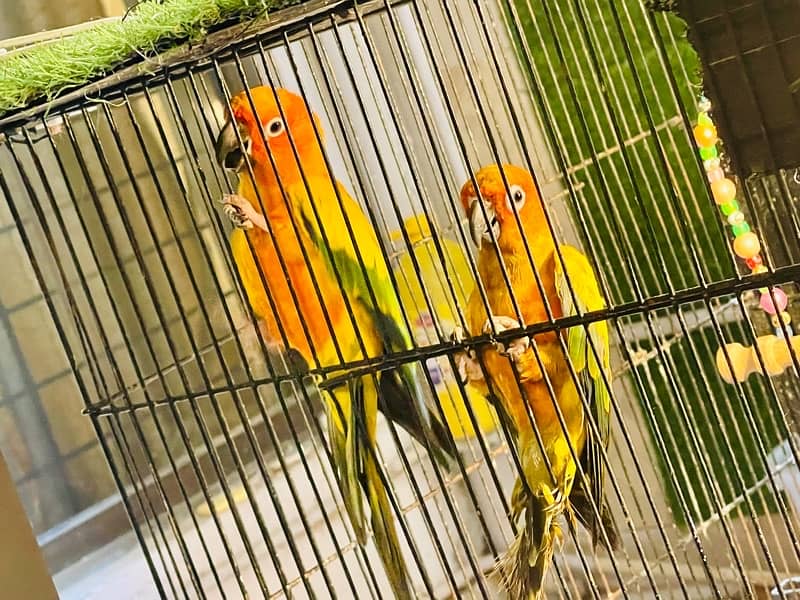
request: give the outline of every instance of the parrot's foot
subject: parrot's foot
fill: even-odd
[[[237,194],[227,194],[223,196],[223,212],[236,228],[249,230],[254,227],[258,227],[267,232],[267,225],[264,216],[255,210],[250,202],[243,197]]]
[[[510,317],[493,315],[484,325],[483,332],[490,335],[494,333],[501,333],[508,330],[521,328],[520,324],[517,320]],[[495,347],[500,354],[507,355],[515,361],[530,347],[530,341],[528,337],[522,337],[512,341],[506,346],[500,342],[494,342]]]
[[[471,381],[480,381],[484,379],[483,373],[475,351],[470,349],[456,354],[454,358],[458,371],[460,382],[467,383]],[[456,326],[451,333],[450,338],[451,342],[455,344],[461,344],[466,337],[462,327]]]
[[[253,228],[254,226],[251,220],[244,216],[237,207],[231,204],[224,204],[222,209],[224,214],[228,219],[236,228],[249,230]]]

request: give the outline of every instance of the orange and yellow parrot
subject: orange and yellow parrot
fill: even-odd
[[[341,493],[359,542],[366,543],[367,533],[363,496],[367,499],[373,536],[395,595],[403,600],[414,597],[398,540],[383,473],[375,453],[376,418],[378,409],[409,432],[443,462],[454,453],[453,443],[441,423],[430,412],[418,385],[416,367],[411,365],[350,378],[342,365],[410,349],[411,342],[376,232],[354,198],[330,175],[323,152],[320,123],[302,97],[283,89],[256,87],[231,99],[232,119],[225,124],[217,139],[216,152],[220,165],[239,174],[238,194],[225,197],[225,212],[236,226],[230,239],[233,256],[250,303],[270,339],[298,351],[309,365],[327,367],[340,384],[322,389],[327,404],[329,437]]]
[[[603,450],[608,446],[610,409],[609,335],[606,322],[595,322],[587,326],[572,327],[561,333],[549,332],[533,336],[542,365],[538,362],[528,336],[503,344],[486,345],[472,358],[460,356],[464,374],[486,394],[495,398],[513,432],[523,477],[517,479],[511,500],[512,519],[518,526],[518,536],[498,563],[498,572],[512,599],[539,599],[546,572],[553,557],[555,539],[560,537],[559,516],[576,517],[591,532],[595,546],[604,528],[611,549],[619,545],[618,534],[603,496]],[[478,269],[488,300],[488,309],[477,289],[468,301],[467,320],[471,333],[492,333],[520,327],[512,294],[521,313],[523,326],[550,320],[535,274],[539,276],[553,319],[602,309],[605,305],[594,273],[587,258],[572,246],[556,245],[545,218],[544,209],[531,174],[516,166],[491,166],[482,168],[461,190],[461,201],[468,215],[471,236],[478,249]],[[558,339],[560,334],[590,410],[588,416]],[[579,457],[585,480],[578,485],[575,456]],[[556,403],[563,417],[563,428],[556,410]],[[553,399],[544,376],[554,388]],[[534,425],[542,438],[539,444]],[[589,427],[592,418],[597,428]]]

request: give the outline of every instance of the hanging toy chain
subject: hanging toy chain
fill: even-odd
[[[747,222],[738,204],[736,183],[727,177],[721,163],[717,147],[718,135],[710,115],[711,103],[706,97],[701,96],[698,106],[697,124],[693,132],[710,186],[714,200],[731,229],[734,238],[732,245],[734,254],[743,261],[753,275],[768,271],[761,257],[761,244],[759,238]],[[787,295],[779,286],[760,288],[760,307],[769,315],[776,334],[759,337],[754,347],[748,348],[736,343],[726,345],[728,356],[733,367],[733,375],[723,350],[719,349],[716,356],[717,368],[724,380],[731,384],[734,380],[743,381],[750,373],[766,371],[767,375],[778,375],[793,363],[788,344],[784,337],[784,328],[796,352],[800,353],[800,336],[793,336]],[[755,347],[763,358],[764,366],[763,371]]]

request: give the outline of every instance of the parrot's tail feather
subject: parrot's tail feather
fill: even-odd
[[[360,462],[361,448],[364,438],[364,433],[360,421],[361,417],[364,413],[363,382],[360,378],[349,381],[351,404],[346,436],[346,459],[344,464],[345,498],[345,503],[352,520],[356,521],[360,524],[356,528],[357,538],[360,543],[366,543],[366,532],[364,527],[365,517],[363,502],[360,486]]]
[[[407,566],[403,557],[393,519],[393,515],[386,489],[380,475],[379,466],[372,455],[368,450],[364,456],[365,491],[369,502],[374,540],[382,561],[394,594],[398,600],[413,600],[415,596],[410,588]]]
[[[328,424],[331,450],[337,477],[345,508],[359,544],[364,545],[367,540],[367,533],[360,480],[358,470],[360,465],[359,454],[360,442],[358,436],[362,434],[355,425],[356,413],[352,409],[346,419],[343,407],[345,394],[351,394],[352,386],[343,388],[331,391],[328,395]],[[360,394],[357,390],[347,402],[354,401]]]
[[[610,551],[618,550],[620,546],[620,536],[610,510],[604,498],[602,481],[604,474],[601,456],[601,445],[593,439],[588,439],[580,459],[581,466],[585,476],[576,480],[570,492],[569,501],[575,516],[591,535],[594,549],[602,541],[604,546]],[[599,515],[599,522],[593,504],[593,500],[598,509]],[[601,534],[605,529],[605,537]]]
[[[364,378],[354,378],[345,386],[339,386],[326,391],[329,401],[328,412],[331,447],[344,504],[360,545],[365,545],[367,541],[367,532],[363,494],[367,498],[374,541],[395,595],[400,600],[412,600],[414,596],[410,589],[406,566],[400,547],[393,520],[391,507],[378,462],[375,457],[371,438],[364,423],[365,405]]]
[[[594,515],[591,504],[591,499],[594,498],[600,513],[600,519],[603,520],[602,509],[604,494],[604,466],[602,460],[602,442],[595,440],[591,431],[584,450],[585,460],[585,467],[584,472],[590,474],[589,481],[584,480],[581,484],[572,487],[577,488],[584,493],[588,511],[592,518],[590,522],[594,525],[590,527],[594,547],[597,546],[600,533],[600,525]]]
[[[534,563],[530,569],[530,579],[533,584],[530,590],[530,597],[535,598],[540,596],[542,591],[542,587],[546,573],[552,561],[555,547],[554,539],[561,534],[559,529],[557,534],[555,531],[548,535],[543,547],[540,547],[539,553]]]
[[[379,410],[390,420],[399,425],[405,430],[419,443],[430,450],[435,459],[444,467],[449,466],[448,458],[455,459],[457,451],[453,440],[447,429],[435,415],[430,415],[426,406],[421,419],[419,404],[412,396],[420,393],[415,389],[409,390],[410,385],[406,384],[398,371],[386,371],[380,375],[379,390]]]
[[[600,542],[610,551],[617,551],[621,545],[619,531],[612,517],[611,511],[607,503],[603,501],[600,507],[600,523],[598,523],[594,508],[583,484],[574,485],[569,498],[570,503],[576,518],[592,535],[593,545],[595,549]],[[602,535],[602,530],[605,530],[605,536]]]
[[[534,551],[531,544],[530,536],[523,531],[519,533],[506,552],[498,558],[493,574],[497,576],[508,594],[508,598],[514,598],[538,600],[544,575],[542,571],[533,569],[529,564],[529,558]]]
[[[526,486],[520,484],[519,479],[512,497],[519,504],[524,500],[524,523],[517,536],[504,555],[498,559],[494,572],[499,578],[511,598],[539,600],[544,580],[555,550],[555,540],[560,538],[561,532],[556,520],[560,512],[560,507],[549,503],[542,497],[531,494]],[[516,511],[520,513],[518,505]]]

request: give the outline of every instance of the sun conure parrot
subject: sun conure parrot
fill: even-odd
[[[236,225],[230,239],[233,256],[251,306],[271,341],[285,344],[301,355],[308,365],[333,368],[327,375],[344,383],[329,388],[320,383],[327,406],[329,437],[341,494],[360,544],[368,539],[363,495],[367,500],[374,539],[396,597],[414,598],[398,539],[382,470],[374,452],[378,409],[424,444],[442,461],[454,453],[452,442],[442,425],[430,412],[418,385],[416,367],[410,365],[347,379],[337,366],[410,349],[411,343],[376,233],[358,204],[330,174],[323,154],[321,125],[302,97],[286,90],[258,86],[231,99],[232,119],[225,124],[216,141],[217,161],[225,168],[239,173],[238,194],[225,197],[225,212]]]
[[[550,332],[534,335],[535,344],[568,432],[560,425],[554,402],[527,336],[505,344],[486,344],[472,358],[462,355],[463,373],[486,394],[495,398],[513,434],[524,480],[518,477],[511,498],[512,519],[518,526],[518,535],[505,555],[498,560],[497,570],[512,599],[538,599],[554,550],[554,541],[560,536],[559,515],[574,516],[591,532],[596,546],[604,527],[610,548],[617,548],[620,539],[603,496],[603,464],[601,455],[609,440],[610,395],[609,336],[605,321],[569,328],[561,333]],[[472,334],[500,332],[520,327],[511,296],[513,292],[525,326],[549,320],[531,260],[535,266],[554,319],[601,309],[606,306],[588,258],[572,246],[560,245],[558,255],[533,177],[518,166],[484,167],[462,187],[460,198],[469,218],[471,238],[478,247],[478,271],[488,298],[489,312],[477,288],[468,301],[467,320]],[[591,414],[587,415],[557,336],[561,334]],[[585,478],[582,485],[575,481],[578,470],[569,443],[580,461]],[[537,428],[543,444],[538,443],[532,424]],[[512,360],[519,375],[519,383],[512,368]],[[593,432],[588,417],[597,424]],[[511,291],[502,273],[505,268]],[[487,378],[477,361],[483,362]],[[600,514],[599,523],[592,502]]]

